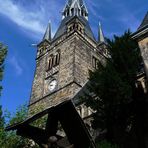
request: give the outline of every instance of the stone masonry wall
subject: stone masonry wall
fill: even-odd
[[[66,87],[62,89],[57,92],[54,93],[50,95],[48,95],[43,98],[34,104],[33,103],[30,107],[29,105],[29,116],[33,115],[40,112],[41,111],[46,110],[44,109],[49,108],[51,107],[59,104],[67,100],[72,99],[75,93],[75,91],[79,91],[77,90],[81,88],[77,85],[78,84],[72,83]]]
[[[97,49],[94,50],[95,47],[90,44],[85,42],[85,38],[81,38],[79,34],[73,34],[62,42],[50,49],[48,51],[44,56],[39,58],[37,62],[36,70],[32,89],[31,102],[30,100],[29,113],[30,115],[55,105],[61,103],[66,100],[71,99],[75,96],[77,92],[81,89],[88,80],[89,76],[89,70],[94,70],[92,67],[92,55],[98,57],[98,61],[100,57],[100,55],[96,51]],[[60,51],[60,63],[56,72],[48,76],[47,75],[46,69],[47,65],[47,59],[48,61],[50,55],[57,51],[61,50]],[[47,86],[53,77],[57,80],[58,84],[56,89],[55,92],[48,92]]]
[[[74,76],[73,72],[74,66],[74,56],[75,42],[75,38],[71,38],[70,40],[67,40],[63,43],[59,45],[61,49],[61,58],[60,62],[59,75],[58,82],[59,86],[57,87],[61,88],[68,84],[69,84],[69,83],[74,81]]]
[[[76,82],[80,84],[82,86],[88,81],[89,73],[88,73],[91,68],[91,59],[92,61],[91,54],[91,50],[93,50],[89,48],[91,47],[89,47],[81,40],[77,37],[76,41],[75,56],[75,60],[74,75]]]
[[[32,103],[43,97],[44,85],[45,70],[45,66],[44,66],[46,62],[46,60],[44,57],[42,58],[41,59],[37,61],[36,65],[35,76],[34,74],[34,79],[32,87],[32,91],[31,96],[30,103]]]
[[[146,38],[140,41],[139,40],[139,45],[141,52],[141,53],[144,63],[147,76],[148,79],[148,37],[146,37]]]

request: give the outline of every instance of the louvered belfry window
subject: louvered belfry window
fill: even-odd
[[[60,52],[58,52],[54,55],[51,55],[49,59],[48,58],[47,69],[46,71],[49,71],[54,67],[58,66],[60,62]]]

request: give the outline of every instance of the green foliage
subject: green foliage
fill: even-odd
[[[3,148],[30,148],[32,143],[33,142],[28,139],[18,136],[17,136],[15,131],[6,132],[3,127],[2,131],[1,129],[0,140],[0,147]],[[5,127],[9,125],[11,125],[17,123],[26,119],[27,115],[27,105],[23,105],[23,106],[18,107],[15,114],[11,114],[7,112],[8,113],[4,115],[6,121],[7,119],[8,123],[4,125]],[[38,148],[38,146],[36,145],[32,148]]]
[[[9,148],[7,147],[14,148],[31,148],[29,147],[35,148],[39,148],[39,146],[35,144],[36,145],[32,145],[32,141],[29,140],[29,139],[21,137],[21,136],[16,135],[16,131],[5,132],[4,127],[20,122],[26,119],[27,117],[28,109],[27,105],[23,105],[21,106],[16,109],[16,113],[11,114],[8,112],[5,113],[3,119],[3,127],[0,132],[0,148]],[[45,122],[46,124],[45,120],[47,120],[47,116],[45,116],[40,119],[35,121],[30,125],[35,126],[41,128],[45,128]],[[5,124],[4,120],[4,118],[6,122],[7,121]],[[38,107],[38,109],[40,108],[41,110],[41,107]]]
[[[3,77],[4,65],[4,61],[6,57],[7,53],[7,47],[5,46],[1,43],[0,44],[0,81],[2,81]],[[1,94],[2,87],[0,84],[0,96]]]
[[[30,124],[33,126],[40,128],[45,129],[46,125],[46,120],[47,122],[48,115],[46,115],[38,119],[32,123]]]
[[[9,124],[9,125],[12,124],[17,123],[23,120],[27,117],[27,106],[25,105],[20,107],[16,110],[16,114],[10,115],[12,114],[8,113],[4,115],[3,114],[2,110],[2,106],[0,106],[0,148],[28,148],[32,147],[29,145],[33,142],[31,142],[27,139],[25,139],[19,136],[17,136],[15,131],[7,132],[3,129]],[[0,43],[0,81],[2,81],[4,72],[4,63],[7,53],[7,47]],[[1,97],[1,93],[2,87],[0,83],[0,85],[0,95]],[[34,148],[35,148],[39,147],[35,145]],[[8,122],[5,122],[6,121]]]
[[[6,57],[7,53],[7,47],[5,46],[1,43],[0,44],[0,81],[2,81],[3,77],[4,65],[4,61]],[[5,138],[4,128],[4,124],[5,124],[2,110],[2,106],[0,106],[0,143],[4,142],[3,141],[4,136]],[[0,95],[1,97],[1,93],[2,87],[0,83],[0,85]]]
[[[26,146],[27,144],[28,146],[28,140],[21,138],[23,137],[18,136],[17,137],[15,132],[8,132],[4,134],[6,135],[5,136],[2,142],[1,144],[0,142],[0,147],[3,148],[10,148],[8,147],[15,148],[21,148],[22,146],[22,148]]]
[[[17,108],[16,111],[15,115],[12,115],[12,118],[11,116],[9,117],[10,119],[9,123],[10,125],[21,122],[22,121],[26,119],[27,117],[27,113],[28,109],[26,104],[24,105],[23,105]]]
[[[22,138],[18,136],[17,137],[15,132],[7,132],[4,130],[4,126],[6,126],[8,125],[6,124],[4,125],[3,124],[3,129],[1,131],[0,139],[1,139],[0,143],[0,147],[3,148],[9,148],[7,147],[16,148],[18,147],[19,148],[26,144],[27,140],[25,140]],[[10,113],[8,114],[7,112],[7,115],[4,115],[6,121],[7,119],[9,122],[8,124],[12,124],[18,121],[23,120],[26,116],[26,106],[22,106],[24,107],[19,107],[21,108],[17,109],[17,111],[15,115],[10,115]],[[4,118],[3,119],[4,121]]]
[[[48,115],[46,115],[38,119],[31,123],[31,125],[39,128],[45,129],[46,125],[46,120],[47,122]],[[32,114],[30,115],[34,115],[42,111],[43,111],[44,107],[43,105],[39,105],[33,109],[30,113]]]
[[[117,145],[113,145],[110,143],[106,141],[102,141],[97,144],[97,148],[118,148],[118,146]]]
[[[2,143],[5,136],[4,127],[4,117],[2,115],[2,107],[0,107],[0,143]]]
[[[139,65],[139,57],[138,46],[132,39],[131,41],[130,32],[125,32],[124,36],[119,37],[115,36],[113,41],[109,40],[108,39],[108,44],[109,52],[112,58],[107,60],[106,62],[106,66],[98,65],[98,69],[94,72],[90,72],[90,81],[91,83],[89,88],[90,92],[94,94],[97,98],[95,99],[89,95],[85,98],[87,98],[86,104],[92,108],[93,110],[97,110],[96,114],[94,116],[96,126],[98,126],[103,129],[107,127],[108,122],[113,123],[118,122],[125,123],[127,119],[125,120],[126,115],[129,113],[127,108],[129,107],[127,105],[132,101],[133,90],[135,86],[135,82],[137,70]]]
[[[7,53],[7,47],[5,46],[1,43],[0,44],[0,81],[2,81],[4,68],[4,61],[6,57]],[[2,106],[0,106],[0,136],[4,137],[2,136],[4,136],[2,130],[3,132],[4,126],[4,119],[2,111]],[[1,97],[1,93],[2,87],[0,83],[0,85],[0,95]]]
[[[141,58],[138,46],[136,42],[131,39],[131,32],[127,31],[120,37],[114,36],[114,40],[108,40],[108,48],[111,58],[106,60],[106,65],[104,66],[99,63],[98,68],[95,72],[90,72],[90,80],[89,93],[84,97],[87,106],[91,107],[92,109],[96,111],[93,115],[93,128],[98,128],[101,130],[107,129],[107,140],[114,142],[124,143],[125,138],[129,131],[128,127],[132,127],[134,122],[134,116],[136,116],[134,110],[135,105],[133,105],[135,102],[135,95],[136,89],[135,85],[136,77],[140,62],[141,62]]]
[[[3,130],[4,126],[4,118],[2,114],[2,107],[0,105],[0,130],[2,128]]]

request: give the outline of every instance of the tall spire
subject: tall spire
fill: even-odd
[[[81,16],[85,18],[87,21],[88,19],[88,11],[86,7],[84,2],[82,1],[84,0],[68,0],[63,10],[63,19],[70,16]]]
[[[44,35],[43,40],[49,40],[50,42],[51,38],[51,23],[49,22],[47,27],[46,30],[45,34]]]
[[[105,42],[104,34],[103,33],[101,23],[99,21],[99,27],[98,38],[98,42]]]

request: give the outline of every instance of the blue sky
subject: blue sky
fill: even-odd
[[[3,90],[0,102],[3,106],[3,110],[8,110],[15,113],[16,107],[29,101],[34,73],[35,67],[36,48],[32,47],[31,44],[40,42],[42,38],[47,25],[50,20],[52,27],[52,35],[54,35],[58,27],[61,20],[61,12],[65,4],[66,0],[4,0],[6,1],[0,0],[0,42],[1,42],[8,46],[8,55],[5,64],[5,70],[4,79],[2,83],[3,87]],[[148,10],[148,0],[84,0],[87,6],[89,11],[89,21],[92,29],[97,39],[97,33],[99,21],[101,21],[103,28],[104,33],[106,37],[111,38],[115,34],[119,35],[129,28],[134,32],[140,24],[144,16]]]

